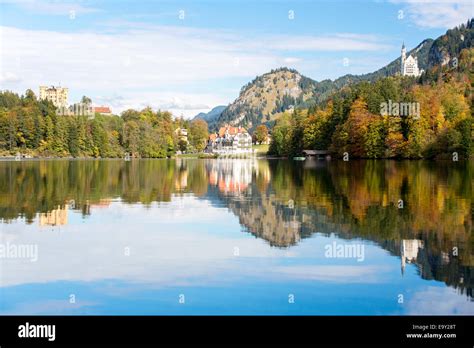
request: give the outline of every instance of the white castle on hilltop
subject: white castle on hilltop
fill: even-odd
[[[406,58],[406,49],[404,44],[402,45],[401,54],[401,75],[404,76],[413,76],[417,77],[421,75],[423,71],[424,70],[419,70],[417,57],[410,55]]]

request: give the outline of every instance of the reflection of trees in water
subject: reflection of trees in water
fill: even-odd
[[[76,161],[58,160],[56,161],[41,161],[5,162],[0,164],[0,190],[3,194],[0,203],[0,217],[7,221],[21,216],[26,218],[27,222],[31,223],[38,212],[42,213],[51,212],[56,206],[62,205],[71,200],[75,201],[74,208],[88,215],[90,204],[98,203],[104,198],[113,198],[120,197],[126,202],[136,202],[140,201],[146,204],[154,200],[169,200],[171,191],[165,178],[170,175],[168,168],[173,163],[162,161],[155,161],[154,169],[151,176],[150,163],[146,161],[132,161],[128,162],[114,161]]]
[[[440,251],[429,244],[419,248],[415,260],[411,261],[417,268],[418,274],[424,279],[442,281],[458,290],[461,294],[465,294],[472,299],[474,296],[473,292],[474,282],[472,275],[473,268],[472,265],[464,264],[462,258],[454,256],[452,252],[448,253],[444,251]],[[378,242],[382,247],[393,255],[404,257],[401,253],[403,241],[420,241],[418,240],[385,240]],[[404,272],[403,258],[401,260],[401,272]]]
[[[472,248],[472,164],[439,164],[424,162],[368,161],[355,161],[351,163],[337,162],[309,169],[302,165],[281,161],[270,162],[271,180],[266,190],[253,190],[253,199],[234,201],[230,198],[228,205],[250,232],[268,241],[272,245],[286,247],[316,232],[326,234],[335,233],[342,238],[362,238],[375,241],[393,254],[401,257],[402,269],[404,261],[416,263],[422,278],[440,280],[472,296],[473,281],[471,274],[473,269]],[[423,247],[416,247],[415,257],[403,254],[402,244],[422,242]],[[294,200],[295,206],[291,214],[285,214],[288,200]],[[399,199],[403,200],[403,209],[398,208]],[[261,196],[256,198],[256,191]],[[457,248],[458,255],[453,251]]]
[[[420,250],[416,262],[422,278],[443,281],[447,284],[457,289],[462,293],[466,293],[467,296],[474,298],[473,290],[474,286],[474,280],[472,275],[473,269],[472,265],[462,264],[463,260],[457,257],[453,257],[452,253],[441,252],[440,254],[431,249],[425,248]]]
[[[283,204],[277,200],[274,193],[267,191],[270,186],[271,174],[267,161],[245,160],[240,161],[230,160],[220,160],[207,163],[206,168],[208,172],[210,183],[210,195],[218,195],[219,201],[224,203],[239,219],[240,224],[246,227],[248,231],[260,238],[264,239],[274,246],[291,246],[300,240],[301,229],[300,223],[293,207],[287,202]]]
[[[400,256],[402,240],[423,242],[412,262],[416,264],[423,278],[441,280],[472,296],[473,281],[471,276],[474,260],[472,254],[474,205],[472,188],[474,163],[443,163],[416,161],[386,161],[316,162],[296,163],[291,161],[221,160],[136,160],[129,161],[109,160],[58,160],[49,161],[0,162],[0,218],[5,222],[22,216],[29,224],[42,212],[45,224],[53,220],[53,213],[73,200],[69,207],[85,214],[113,199],[120,199],[126,203],[168,202],[175,195],[192,193],[228,207],[251,233],[277,247],[288,247],[316,232],[326,234],[335,233],[342,238],[362,238],[376,242],[396,256]],[[398,209],[399,199],[403,200],[403,209]],[[453,247],[458,247],[458,255],[453,255]]]
[[[184,165],[178,161],[158,160],[134,160],[130,161],[110,160],[57,160],[47,161],[0,162],[0,218],[5,222],[21,217],[25,217],[27,223],[32,223],[38,213],[48,213],[72,200],[75,204],[71,208],[80,211],[85,215],[89,215],[91,206],[100,206],[104,200],[119,199],[126,203],[141,203],[147,206],[153,202],[170,202],[172,194],[179,194],[185,192],[192,192],[200,196],[207,192],[208,179],[203,164],[197,162]]]
[[[472,202],[472,164],[460,164],[448,169],[443,165],[419,162],[371,161],[359,161],[352,163],[334,162],[329,165],[316,164],[313,168],[285,161],[258,162],[253,168],[252,180],[247,180],[245,189],[241,190],[242,185],[231,185],[234,181],[238,182],[242,176],[233,167],[232,177],[226,181],[231,184],[223,187],[215,179],[217,171],[224,179],[229,172],[229,168],[221,165],[208,164],[211,188],[209,195],[217,194],[229,209],[239,217],[239,221],[251,233],[266,240],[273,246],[288,247],[316,232],[328,235],[335,232],[341,238],[362,238],[376,242],[393,254],[401,257],[401,269],[405,268],[405,263],[414,263],[423,278],[440,280],[472,296]],[[257,180],[260,170],[268,173],[265,181]],[[398,208],[399,200],[403,200],[403,209]],[[458,256],[452,251],[457,248]]]

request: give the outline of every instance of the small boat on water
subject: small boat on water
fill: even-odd
[[[307,158],[305,157],[293,157],[293,160],[298,161],[303,161]]]

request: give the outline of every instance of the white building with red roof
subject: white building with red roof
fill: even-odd
[[[218,132],[210,135],[207,146],[206,151],[215,153],[220,154],[233,154],[252,153],[252,138],[245,128],[241,127],[234,127],[227,124],[220,128]]]

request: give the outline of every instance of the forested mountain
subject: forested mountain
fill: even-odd
[[[254,128],[259,124],[266,123],[271,125],[274,121],[281,113],[301,104],[314,96],[314,90],[316,82],[300,74],[296,70],[285,68],[280,68],[257,77],[246,85],[242,87],[239,97],[224,110],[217,120],[216,127],[226,123],[233,125],[241,125],[250,129]]]
[[[450,63],[456,57],[458,57],[462,49],[472,47],[474,39],[474,29],[473,31],[474,20],[469,20],[467,24],[463,24],[458,27],[449,30],[443,35],[439,37],[435,40],[431,39],[424,39],[421,43],[411,50],[407,52],[407,56],[410,55],[417,57],[419,68],[425,71],[437,65],[444,65]],[[339,88],[350,83],[365,81],[374,81],[381,78],[395,75],[400,71],[401,65],[400,57],[396,57],[392,62],[378,70],[371,73],[360,75],[345,75],[339,78],[334,81],[334,87]]]
[[[374,82],[382,78],[397,75],[400,71],[401,64],[400,57],[396,57],[387,65],[374,72],[361,75],[345,75],[335,80],[323,80],[318,82],[302,75],[295,70],[286,68],[281,68],[259,76],[242,88],[239,97],[225,109],[216,121],[211,124],[214,129],[225,123],[244,126],[253,129],[259,124],[265,123],[269,127],[273,126],[276,120],[280,118],[282,112],[295,108],[304,109],[325,102],[336,92],[347,86],[365,81]],[[406,54],[417,57],[419,68],[427,71],[439,65],[455,64],[462,50],[473,46],[474,21],[470,20],[465,24],[450,30],[435,40],[431,39],[426,39]]]
[[[466,23],[468,24],[462,24],[461,26],[451,29],[434,41],[428,55],[428,67],[433,67],[437,65],[445,65],[450,63],[453,64],[453,60],[458,58],[461,51],[466,48],[470,48],[474,46],[474,19],[472,19]]]
[[[364,81],[344,87],[336,92],[325,102],[307,109],[298,109],[291,113],[285,113],[280,117],[272,131],[271,153],[280,156],[293,156],[301,154],[303,149],[315,149],[328,150],[336,157],[348,156],[352,158],[443,158],[455,160],[472,156],[474,148],[473,110],[474,60],[474,48],[461,50],[457,64],[432,67],[418,79],[399,75],[382,78],[374,82]],[[381,106],[389,103],[397,108],[389,108],[397,112],[384,113]],[[408,113],[400,113],[402,105],[407,106]]]

